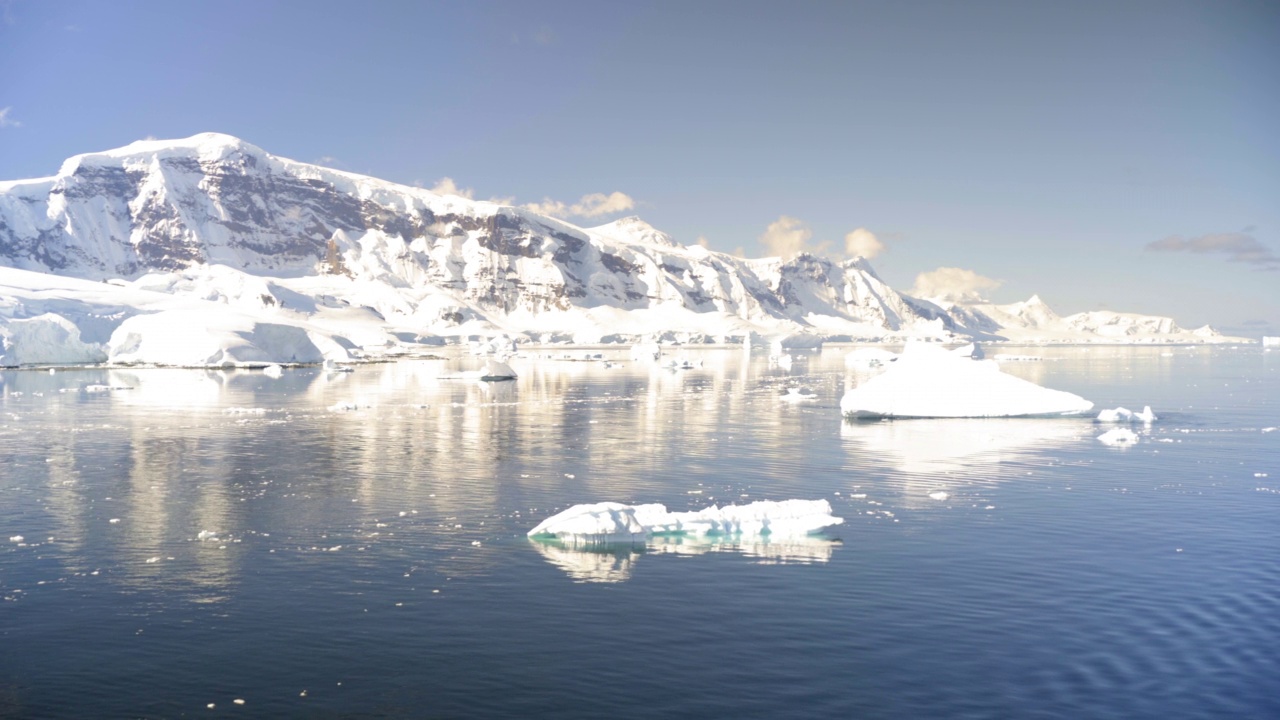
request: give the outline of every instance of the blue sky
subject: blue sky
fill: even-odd
[[[590,211],[584,195],[622,193],[635,207],[625,212],[566,218],[585,226],[636,213],[681,241],[753,256],[800,246],[844,254],[847,235],[861,227],[875,237],[873,265],[894,287],[910,291],[920,274],[946,267],[972,271],[926,276],[934,285],[1010,302],[1038,293],[1060,313],[1107,309],[1170,315],[1186,327],[1206,323],[1255,336],[1280,330],[1280,2],[661,2],[100,2],[0,0],[0,180],[51,175],[68,155],[116,147],[144,137],[183,137],[208,130],[234,134],[278,155],[433,188],[445,177],[476,196]]]

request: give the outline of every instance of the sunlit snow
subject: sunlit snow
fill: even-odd
[[[1071,393],[1048,389],[1002,372],[995,362],[971,360],[926,343],[910,343],[896,362],[883,373],[846,392],[841,401],[841,412],[851,418],[1010,417],[1076,415],[1093,408],[1091,402]]]

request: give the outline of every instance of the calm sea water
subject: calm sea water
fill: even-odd
[[[1044,358],[1005,367],[1047,386],[1079,393],[1103,407],[1152,405],[1159,418],[1132,448],[1106,447],[1090,420],[930,420],[845,424],[836,409],[843,389],[866,378],[843,367],[843,348],[803,356],[788,372],[727,349],[692,353],[704,367],[682,371],[545,360],[520,363],[518,382],[492,385],[435,379],[450,363],[414,359],[337,374],[299,368],[274,381],[257,372],[75,370],[0,372],[0,717],[556,717],[1161,718],[1280,717],[1280,372],[1280,353],[1253,348],[1100,348],[1000,349]],[[579,501],[662,502],[672,509],[786,498],[827,498],[846,522],[828,537],[786,544],[662,544],[590,554],[528,541],[523,534],[539,520]],[[778,400],[789,385],[811,386],[821,399],[799,406]]]

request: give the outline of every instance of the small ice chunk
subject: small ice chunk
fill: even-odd
[[[278,364],[267,365],[263,370],[263,373],[268,377],[275,379],[281,378],[283,374],[283,368]]]
[[[111,524],[116,524],[122,521],[118,518],[110,518],[108,522]]]
[[[10,541],[16,543],[20,543],[24,541],[24,536],[20,535],[14,535],[9,538]]]
[[[947,500],[950,497],[948,492],[942,491],[936,491],[934,492],[930,492],[928,496],[933,499],[941,501]]]
[[[1130,429],[1123,427],[1118,427],[1110,430],[1097,437],[1098,441],[1110,446],[1125,447],[1138,443],[1138,436]]]
[[[1157,419],[1148,404],[1141,413],[1136,413],[1123,407],[1102,410],[1096,418],[1097,423],[1131,423],[1140,422],[1146,424],[1150,424]]]
[[[817,400],[818,396],[815,392],[808,388],[790,387],[780,398],[786,402],[800,402]]]
[[[201,541],[211,540],[216,540],[218,539],[216,531],[201,530],[197,535],[197,539]]]

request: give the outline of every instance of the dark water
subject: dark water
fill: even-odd
[[[1106,447],[1088,420],[841,422],[836,405],[845,386],[860,381],[833,347],[784,371],[735,351],[704,351],[702,369],[679,372],[552,361],[525,362],[518,382],[496,385],[437,380],[442,362],[408,361],[335,376],[318,369],[292,370],[276,381],[255,373],[61,371],[0,373],[0,717],[560,717],[1280,718],[1280,429],[1280,354],[1254,348],[1019,349],[1045,359],[1005,366],[1046,386],[1080,393],[1103,407],[1152,405],[1160,419],[1130,448]],[[581,501],[663,502],[673,509],[785,498],[827,498],[846,521],[830,538],[791,544],[662,545],[592,554],[530,543],[523,533],[549,514]],[[820,401],[796,406],[777,397],[792,382],[815,388]]]

